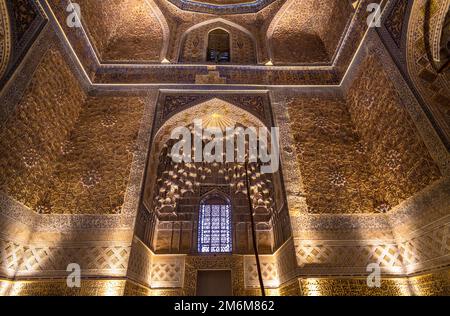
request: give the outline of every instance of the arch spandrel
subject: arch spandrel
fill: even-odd
[[[7,9],[6,0],[0,0],[0,80],[6,72],[9,62],[11,53],[11,35],[10,22]]]
[[[438,34],[442,29],[442,23],[448,9],[449,1],[419,0],[410,4],[411,10],[406,39],[406,58],[407,70],[413,84],[421,96],[432,115],[433,119],[436,123],[437,130],[448,147],[450,136],[450,112],[447,105],[450,99],[450,76],[448,71],[441,71],[435,61],[436,56],[433,52],[437,48],[433,48],[437,43]]]

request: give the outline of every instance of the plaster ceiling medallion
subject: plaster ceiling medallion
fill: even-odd
[[[252,13],[260,11],[268,5],[276,0],[194,0],[168,0],[173,4],[183,10],[205,13],[222,14],[237,14]]]

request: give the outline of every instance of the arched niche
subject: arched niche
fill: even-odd
[[[429,26],[425,25],[424,34],[431,31],[429,47],[431,58],[429,58],[433,60],[434,67],[438,73],[443,73],[449,69],[450,61],[450,2],[447,1],[446,5],[444,4],[441,5],[440,10],[436,18],[437,20],[434,26],[434,29],[430,30],[429,27],[433,27],[431,20],[428,25]],[[427,18],[432,18],[427,14],[426,14]],[[428,5],[431,6],[432,2],[429,2]],[[431,11],[431,8],[428,10]]]
[[[171,147],[177,140],[171,139],[171,132],[177,127],[189,127],[195,119],[202,119],[206,128],[211,120],[220,116],[224,124],[213,124],[212,126],[264,127],[264,123],[254,115],[238,106],[218,98],[213,98],[179,112],[167,119],[154,133],[152,144],[148,159],[142,206],[140,212],[145,212],[144,223],[138,221],[136,225],[139,237],[156,253],[197,253],[199,209],[202,199],[209,194],[215,193],[229,199],[232,210],[233,253],[252,253],[250,228],[250,212],[246,181],[250,183],[250,198],[257,229],[258,244],[261,253],[273,253],[285,240],[288,235],[290,228],[282,228],[283,223],[278,219],[286,215],[284,192],[281,188],[281,175],[279,170],[272,174],[262,174],[259,163],[249,163],[246,167],[244,163],[211,162],[174,163],[170,155]],[[246,169],[249,177],[245,180]]]
[[[91,42],[94,47],[99,58],[103,62],[161,62],[166,58],[168,49],[170,32],[168,24],[163,14],[153,0],[111,0],[107,1],[95,0],[81,0],[76,2],[80,5],[82,12],[82,22],[87,31]]]
[[[207,55],[208,41],[210,33],[215,30],[220,29],[228,33],[230,38],[230,62],[234,64],[253,64],[257,63],[257,43],[256,39],[252,33],[243,27],[237,24],[222,18],[216,18],[195,25],[185,31],[181,37],[179,47],[178,59],[180,63],[203,63],[207,62]]]
[[[225,30],[221,28],[217,28],[212,30],[208,32],[207,53],[206,60],[209,62],[231,62],[231,53],[230,34]]]
[[[274,64],[298,64],[321,63],[330,63],[337,50],[339,44],[352,16],[354,11],[349,1],[337,0],[324,0],[320,1],[312,0],[288,0],[282,7],[270,24],[266,36],[266,40],[268,44],[269,56],[271,60]]]

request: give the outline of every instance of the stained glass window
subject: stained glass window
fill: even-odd
[[[201,202],[199,214],[198,239],[198,251],[202,253],[221,253],[232,252],[231,221],[231,207],[226,201],[218,198],[212,198]]]

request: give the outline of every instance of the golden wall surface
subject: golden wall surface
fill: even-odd
[[[107,2],[99,0],[81,0],[77,2],[82,10],[82,21],[89,30],[89,35],[93,46],[99,54],[99,58],[104,61],[159,61],[166,56],[161,56],[164,38],[163,28],[151,6],[146,1],[134,0],[112,0]],[[54,5],[60,5],[57,0]]]
[[[64,141],[62,153],[56,161],[55,170],[47,189],[47,213],[105,214],[116,214],[121,212],[130,173],[130,168],[135,150],[135,145],[144,107],[142,99],[125,97],[106,97],[100,98],[92,97],[87,99],[82,112],[68,138]]]
[[[376,184],[381,190],[381,198],[388,208],[394,206],[440,178],[441,173],[436,163],[432,158],[419,133],[398,92],[381,64],[380,59],[375,56],[368,56],[360,66],[360,71],[347,95],[348,107],[364,148],[369,159],[371,170],[380,181]]]
[[[436,163],[431,156],[402,101],[376,56],[370,54],[359,67],[360,70],[347,94],[346,100],[336,96],[316,96],[294,97],[289,100],[289,113],[292,124],[292,131],[297,151],[297,158],[300,166],[307,197],[308,213],[384,213],[440,178],[441,173]]]
[[[56,48],[51,48],[45,55],[35,72],[31,81],[20,102],[16,107],[14,114],[0,128],[0,186],[1,190],[22,203],[38,212],[40,202],[46,199],[45,191],[49,184],[48,174],[54,173],[56,160],[61,153],[62,145],[75,125],[86,97],[64,59],[62,53]]]
[[[319,214],[328,213],[340,214],[347,213],[374,213],[381,204],[383,199],[379,191],[379,181],[370,169],[367,155],[356,131],[347,108],[345,101],[338,96],[332,97],[325,96],[317,97],[302,96],[291,99],[289,105],[289,113],[292,124],[292,133],[296,145],[298,165],[301,170],[309,213]]]
[[[348,2],[336,0],[328,0],[319,2],[311,0],[306,1],[292,0],[285,4],[287,10],[284,11],[282,17],[276,25],[271,38],[273,50],[273,62],[278,64],[322,62],[330,62],[335,52],[343,32],[352,13],[352,8]],[[334,21],[330,24],[328,21]]]
[[[140,125],[143,109],[143,102],[141,98],[115,97],[98,98],[85,96],[58,50],[51,48],[39,65],[27,90],[15,113],[1,129],[0,151],[0,184],[2,191],[39,213],[61,213],[96,214],[120,213],[129,177],[130,167],[135,149],[135,143]]]

